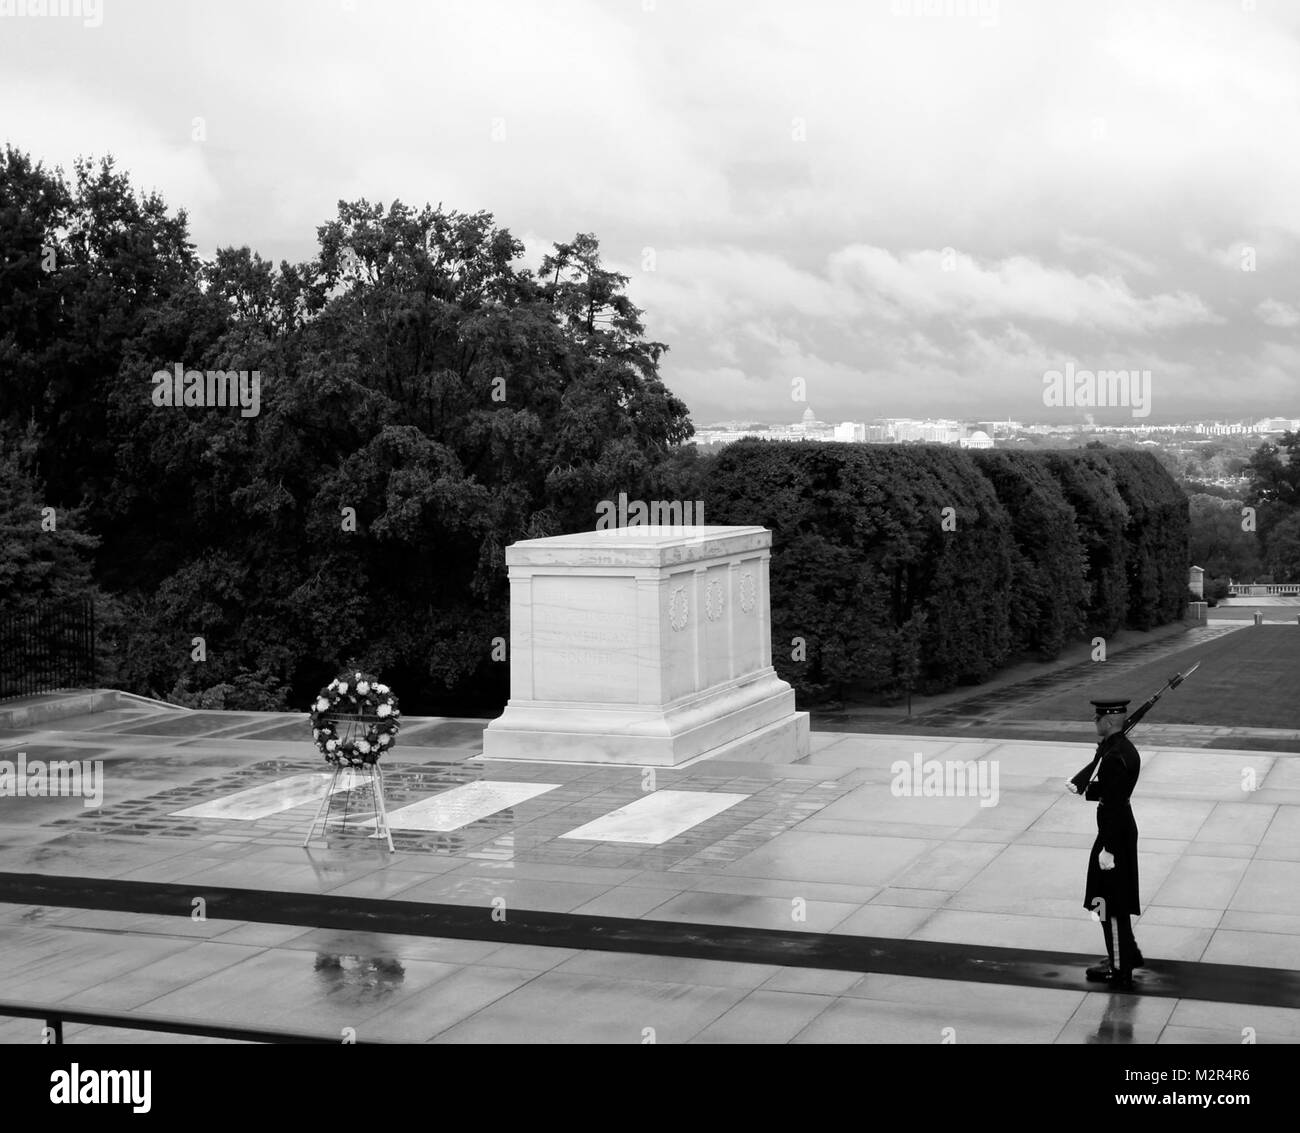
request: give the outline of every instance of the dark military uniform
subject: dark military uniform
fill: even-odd
[[[1071,780],[1076,790],[1089,800],[1097,802],[1097,835],[1090,852],[1083,905],[1101,918],[1107,946],[1109,968],[1122,982],[1127,980],[1133,968],[1144,963],[1132,932],[1130,917],[1140,915],[1137,842],[1138,831],[1129,800],[1140,774],[1141,759],[1135,747],[1122,732],[1115,732],[1100,741],[1095,758]],[[1128,702],[1097,702],[1099,714],[1122,712]],[[1113,869],[1102,870],[1098,855],[1104,850],[1114,857]],[[1108,972],[1092,968],[1089,978],[1107,978]],[[1113,940],[1113,929],[1117,931],[1118,941]]]
[[[1138,831],[1129,800],[1139,776],[1141,761],[1136,748],[1122,733],[1114,733],[1099,744],[1100,763],[1095,780],[1086,787],[1084,798],[1097,802],[1097,834],[1089,860],[1084,901],[1085,907],[1094,911],[1098,897],[1105,900],[1107,913],[1124,913],[1134,916],[1140,915],[1137,849]],[[1115,858],[1114,868],[1105,872],[1099,867],[1098,856],[1103,849]]]

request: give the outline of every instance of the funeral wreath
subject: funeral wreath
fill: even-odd
[[[368,674],[355,672],[341,675],[321,690],[313,704],[310,720],[316,745],[329,763],[356,766],[376,763],[380,755],[393,747],[400,725],[400,714],[397,699],[389,687]],[[347,725],[344,735],[340,736],[339,723]]]

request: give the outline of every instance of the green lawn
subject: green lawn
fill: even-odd
[[[1219,621],[1251,621],[1257,608],[1265,623],[1273,623],[1297,625],[1297,619],[1300,615],[1300,608],[1293,606],[1225,607],[1207,609],[1207,620],[1211,623]]]
[[[1201,660],[1202,664],[1195,674],[1176,689],[1166,693],[1145,718],[1145,722],[1212,726],[1300,729],[1300,625],[1250,626],[1162,661],[1156,661],[1119,676],[1107,676],[1105,663],[1096,664],[1094,678],[1081,682],[1077,691],[1030,700],[1008,715],[1012,719],[1088,720],[1091,715],[1090,698],[1129,698],[1131,712],[1175,674]]]

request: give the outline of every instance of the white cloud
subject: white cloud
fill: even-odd
[[[720,0],[716,3],[492,0],[295,0],[188,5],[142,0],[105,6],[103,28],[83,29],[74,21],[9,20],[0,39],[0,94],[6,138],[49,162],[111,151],[135,181],[187,209],[200,251],[246,243],[274,258],[307,259],[340,197],[486,211],[528,243],[528,262],[579,231],[596,232],[606,261],[627,273],[650,335],[669,343],[662,376],[702,419],[726,414],[735,396],[787,410],[789,367],[801,366],[821,384],[819,412],[835,417],[862,397],[899,413],[1021,398],[1027,374],[1067,358],[1157,357],[1186,375],[1185,412],[1247,412],[1242,390],[1294,403],[1300,378],[1259,346],[1260,323],[1289,331],[1294,307],[1274,299],[1300,259],[1300,121],[1300,6],[1260,4],[1254,13],[1220,0],[1094,0],[1080,5],[1001,3],[992,22],[978,4],[845,4],[835,0]],[[190,141],[191,118],[206,118],[208,142]],[[1242,248],[1255,249],[1257,271],[1242,272]],[[945,247],[957,249],[956,272],[941,271]],[[656,271],[640,266],[644,247],[656,249]]]
[[[1119,274],[1125,272],[1147,276],[1156,276],[1159,269],[1152,260],[1128,250],[1117,247],[1100,238],[1062,232],[1058,238],[1058,247],[1068,255],[1086,255],[1102,267],[1104,274]]]
[[[1280,328],[1289,328],[1300,326],[1300,308],[1272,299],[1267,299],[1259,304],[1256,308],[1256,316],[1263,322],[1268,325]]]
[[[923,317],[952,316],[969,319],[1022,318],[1055,322],[1073,326],[1142,333],[1190,324],[1220,321],[1198,297],[1182,292],[1136,297],[1119,277],[1090,274],[1082,277],[1062,268],[1049,268],[1029,257],[1015,256],[983,268],[973,257],[959,253],[949,259],[953,270],[947,270],[944,252],[930,250],[907,253],[899,257],[881,248],[854,246],[832,256],[833,272],[847,283],[871,289],[910,314]]]

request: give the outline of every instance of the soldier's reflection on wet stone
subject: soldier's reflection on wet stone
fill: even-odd
[[[1087,1037],[1086,1041],[1087,1045],[1108,1044],[1130,1044],[1134,1042],[1134,1032],[1133,1019],[1136,1009],[1136,1001],[1127,997],[1112,997],[1107,1000],[1107,1006],[1096,1033]]]
[[[359,992],[367,994],[387,994],[400,987],[404,980],[406,970],[397,958],[325,953],[317,953],[314,969],[326,992],[332,994]]]

